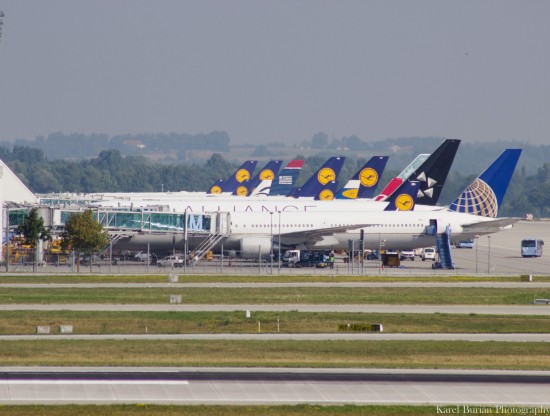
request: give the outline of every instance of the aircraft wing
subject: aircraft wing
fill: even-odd
[[[463,226],[464,232],[476,234],[486,234],[504,230],[510,228],[510,226],[520,220],[519,218],[503,218],[490,221],[484,221],[476,223]]]
[[[376,224],[355,224],[351,225],[334,227],[330,227],[319,229],[309,230],[287,233],[281,235],[281,240],[285,243],[291,244],[295,244],[301,242],[310,241],[308,242],[321,241],[325,237],[331,236],[337,233],[342,233],[348,231],[378,225]]]

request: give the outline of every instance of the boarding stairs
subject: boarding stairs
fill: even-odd
[[[453,270],[454,268],[454,264],[452,260],[450,239],[451,233],[451,228],[447,225],[445,232],[436,236],[436,241],[437,251],[440,259],[433,264],[433,268],[443,268]]]
[[[189,255],[188,264],[193,265],[197,263],[211,250],[219,243],[230,235],[230,218],[228,213],[218,212],[215,217],[216,222],[214,228],[205,240],[202,241],[199,246],[192,251]]]
[[[128,238],[131,236],[127,233],[123,233],[117,232],[119,233],[109,233],[109,242],[106,247],[101,250],[98,254],[99,256],[103,256],[107,254],[109,252],[110,248],[115,246],[117,242],[123,239]]]

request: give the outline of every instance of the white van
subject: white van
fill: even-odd
[[[429,248],[424,248],[422,255],[422,261],[429,260],[435,261],[436,253],[436,252],[435,248],[431,247],[427,247]]]

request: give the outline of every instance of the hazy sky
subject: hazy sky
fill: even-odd
[[[367,141],[391,137],[440,136],[471,141],[518,140],[550,144],[550,1],[442,1],[435,1],[210,0],[0,0],[0,8],[5,14],[0,42],[0,141],[34,137],[58,131],[66,133],[195,133],[225,130],[234,143],[300,142],[320,131],[339,138],[354,134]]]

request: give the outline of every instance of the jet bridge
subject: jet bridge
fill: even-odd
[[[113,247],[135,249],[141,245],[141,249],[146,248],[150,243],[151,249],[173,249],[178,242],[178,249],[193,249],[192,258],[195,262],[199,260],[211,249],[230,235],[230,212],[209,212],[198,214],[186,212],[171,212],[116,208],[94,208],[92,210],[96,219],[110,235],[110,243]],[[86,210],[88,208],[75,206],[65,207],[39,206],[38,213],[44,220],[44,225],[52,230],[52,234],[61,234],[67,221],[72,214]],[[29,207],[10,212],[10,226],[15,227],[24,219],[27,213],[33,207]]]

